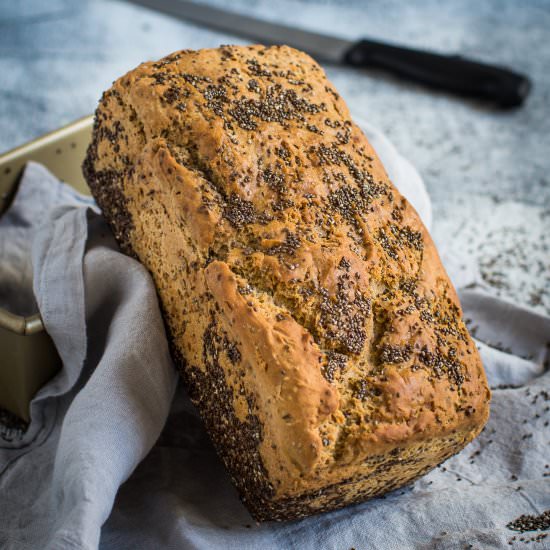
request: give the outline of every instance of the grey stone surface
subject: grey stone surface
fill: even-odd
[[[329,66],[327,72],[354,112],[383,130],[401,152],[415,164],[423,176],[434,203],[434,237],[445,258],[452,258],[465,247],[455,247],[451,230],[467,225],[474,241],[480,234],[475,228],[496,214],[495,203],[522,203],[532,208],[523,221],[524,238],[533,247],[529,218],[535,216],[550,231],[546,210],[550,201],[550,18],[550,1],[493,0],[444,3],[437,0],[368,2],[357,0],[305,0],[301,1],[241,0],[211,0],[218,5],[230,5],[234,10],[351,38],[366,36],[447,52],[455,52],[506,65],[529,74],[535,87],[523,109],[501,112],[486,105],[438,93],[373,72]],[[109,0],[63,0],[12,2],[0,0],[0,150],[5,150],[93,111],[101,92],[117,77],[144,60],[158,58],[176,49],[210,47],[225,43],[241,43],[245,41],[173,19],[124,2]],[[550,305],[547,262],[536,283]],[[496,248],[506,243],[497,240]]]

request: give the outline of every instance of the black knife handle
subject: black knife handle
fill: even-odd
[[[347,51],[344,59],[347,64],[356,67],[376,67],[427,85],[467,96],[494,101],[503,108],[520,106],[529,93],[531,84],[528,78],[502,67],[484,64],[457,56],[450,56],[385,44],[369,40],[361,40]]]

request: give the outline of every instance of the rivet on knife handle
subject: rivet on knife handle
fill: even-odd
[[[345,55],[345,63],[355,67],[376,67],[420,83],[462,95],[493,101],[502,107],[515,107],[521,105],[530,91],[531,83],[527,77],[502,67],[485,64],[457,56],[448,56],[366,40],[362,40],[350,48]]]

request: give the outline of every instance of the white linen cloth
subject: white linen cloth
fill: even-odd
[[[90,203],[59,182],[38,164],[28,164],[16,200],[1,224],[16,225],[33,240],[32,255],[35,296],[46,326],[55,342],[64,363],[61,373],[41,390],[32,403],[32,422],[23,437],[0,441],[0,548],[105,549],[223,548],[230,549],[322,549],[493,548],[514,547],[505,524],[524,513],[539,513],[550,507],[549,446],[550,374],[545,370],[550,336],[550,318],[472,289],[461,292],[466,317],[477,325],[477,335],[483,342],[503,342],[506,352],[480,342],[485,367],[494,389],[491,420],[482,435],[466,449],[411,486],[375,500],[300,521],[256,525],[240,501],[212,447],[196,413],[180,386],[170,409],[177,378],[171,362],[153,285],[143,266],[119,252],[106,225]],[[431,215],[429,200],[419,175],[375,129],[364,128],[398,188],[403,191],[429,226]],[[40,210],[43,223],[38,230],[33,222]],[[548,548],[550,538],[537,543],[536,548]]]

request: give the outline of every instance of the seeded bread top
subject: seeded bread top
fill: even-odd
[[[255,414],[266,428],[261,456],[271,477],[285,477],[280,486],[291,486],[287,479],[319,479],[319,473],[353,467],[369,457],[401,446],[464,430],[476,434],[487,420],[489,392],[477,350],[463,323],[460,306],[431,239],[413,208],[391,183],[369,142],[351,119],[347,106],[310,56],[287,47],[250,46],[179,52],[156,62],[145,63],[118,80],[104,96],[97,113],[95,137],[87,160],[98,174],[123,174],[129,181],[149,178],[165,191],[162,199],[166,215],[189,239],[187,265],[193,266],[193,293],[222,319],[223,331],[235,346],[231,362],[254,389]],[[122,243],[127,241],[153,273],[164,303],[162,278],[147,261],[149,244],[135,229],[136,222],[98,191],[96,196]],[[182,332],[176,344],[190,365],[201,367],[201,346],[192,343],[201,330]],[[171,325],[177,325],[186,314],[163,303]],[[183,307],[193,302],[184,296]]]

